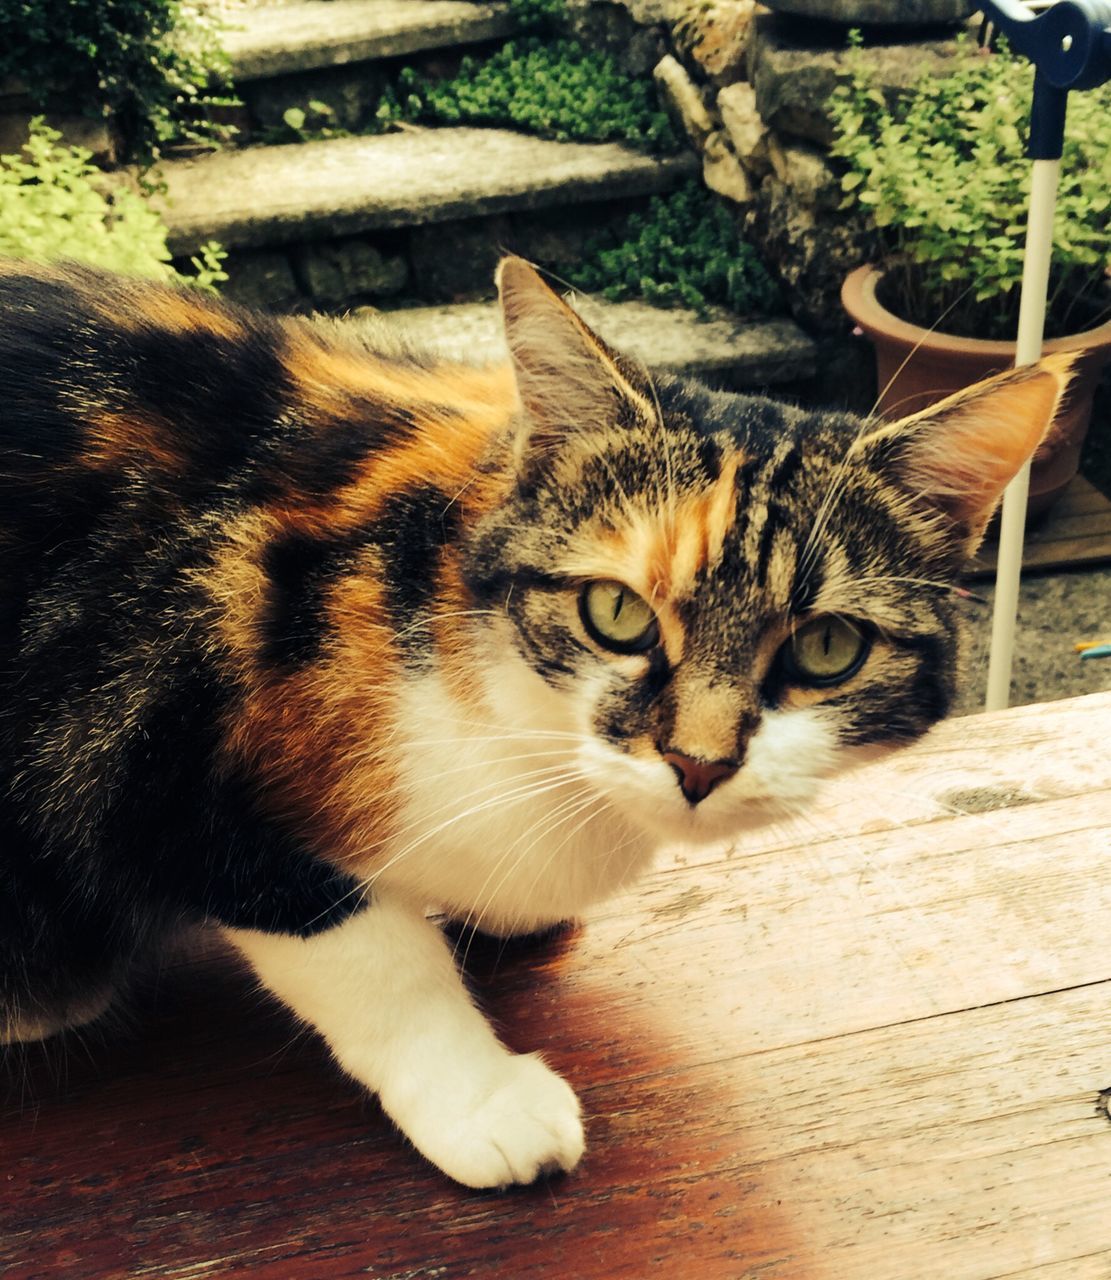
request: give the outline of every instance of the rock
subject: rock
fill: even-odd
[[[748,53],[748,77],[754,88],[757,110],[769,129],[827,147],[835,134],[827,105],[837,85],[850,79],[844,65],[845,51],[806,39],[807,26],[800,27],[777,15],[765,13],[755,16]],[[915,40],[897,44],[867,46],[861,51],[866,65],[875,75],[878,87],[893,94],[914,84],[923,74],[943,75],[957,48],[955,40]]]
[[[306,116],[305,131],[309,133],[325,128],[356,131],[364,127],[377,109],[386,83],[384,75],[380,70],[363,67],[337,68],[247,82],[238,88],[248,110],[252,128],[258,130],[281,129],[285,112],[291,108],[303,110]],[[308,106],[312,101],[324,104],[328,111],[315,111]]]
[[[222,267],[229,277],[220,290],[231,301],[268,310],[286,311],[303,308],[306,301],[299,288],[287,253],[282,251],[262,250],[242,250],[229,253]]]
[[[186,254],[212,237],[229,247],[259,247],[361,234],[375,230],[493,215],[504,211],[561,207],[603,200],[618,200],[672,190],[698,169],[697,157],[689,153],[656,158],[613,143],[559,143],[498,129],[442,128],[278,146],[247,147],[161,165],[166,191],[154,202],[168,225],[171,251]]]
[[[408,254],[413,266],[413,277],[416,295],[427,302],[448,302],[492,295],[495,268],[510,238],[510,225],[507,217],[501,215],[412,228],[408,237]]]
[[[408,282],[408,265],[401,255],[386,255],[373,245],[360,238],[351,238],[302,246],[296,251],[295,260],[298,272],[306,290],[317,305],[327,307],[341,305],[362,297],[388,296],[400,292]]]
[[[966,0],[763,0],[767,7],[776,11],[797,16],[839,23],[848,26],[873,24],[889,26],[925,26],[959,22],[968,17],[973,6]]]
[[[61,133],[63,145],[83,148],[91,152],[93,164],[108,166],[115,164],[119,158],[117,143],[107,121],[76,114],[47,110],[46,123]],[[34,115],[43,114],[41,109],[34,109],[29,105],[24,109],[0,114],[0,155],[13,154],[21,150],[28,138],[30,120]]]
[[[717,101],[718,111],[735,155],[751,174],[762,176],[771,170],[771,164],[768,149],[769,132],[757,109],[754,89],[749,83],[739,82],[719,90]]]
[[[714,86],[724,86],[742,78],[751,26],[756,8],[755,0],[684,0],[673,9],[673,39],[684,58],[694,64],[705,78]]]
[[[661,59],[654,69],[653,76],[661,90],[670,113],[696,149],[701,150],[715,126],[699,91],[682,65],[670,54]]]
[[[746,221],[746,234],[779,276],[793,316],[803,325],[824,334],[845,334],[849,324],[840,304],[841,282],[850,269],[879,255],[877,231],[859,214],[846,211],[833,218],[820,207],[802,205],[795,191],[772,173],[761,185]]]
[[[814,376],[816,343],[789,319],[743,320],[727,310],[712,308],[702,317],[686,309],[660,309],[641,301],[613,303],[571,294],[571,303],[608,343],[644,362],[649,368],[705,376],[729,386],[749,388],[797,383]],[[370,317],[376,327],[385,318],[419,348],[432,348],[451,358],[481,362],[501,360],[507,356],[499,309],[492,303],[467,303],[450,306],[422,307]]]
[[[369,4],[362,0],[292,0],[286,3],[236,6],[220,39],[231,60],[234,82],[240,87],[248,80],[338,65],[407,56],[427,50],[473,43],[513,34],[518,22],[506,6],[493,3],[469,3],[464,0],[377,0]]]
[[[837,176],[820,151],[810,145],[783,143],[772,134],[769,139],[768,152],[772,167],[778,179],[788,187],[802,204],[828,210],[838,210],[842,201],[842,192]]]
[[[745,170],[729,147],[724,134],[719,130],[708,136],[703,152],[703,180],[710,189],[738,204],[747,205],[752,201],[754,194],[753,184]]]
[[[560,24],[561,30],[593,50],[611,54],[626,73],[638,77],[646,77],[668,49],[664,26],[667,10],[666,2],[643,4],[630,0],[605,3],[598,0],[569,0],[566,17]]]

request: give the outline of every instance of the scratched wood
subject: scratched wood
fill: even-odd
[[[226,956],[174,963],[137,998],[132,1020],[116,1039],[10,1063],[0,1130],[0,1273],[8,1280],[242,1276],[254,1280],[455,1280],[456,1276],[633,1280],[656,1275],[714,1280],[1107,1280],[1111,1275],[1111,1120],[1100,1094],[1111,1086],[1111,693],[951,722],[918,746],[841,781],[811,823],[753,835],[732,849],[679,851],[632,893],[597,910],[581,928],[539,946],[475,943],[467,966],[478,996],[515,1049],[541,1049],[581,1093],[591,1145],[575,1175],[499,1196],[456,1189],[420,1162],[367,1099],[330,1066],[319,1044],[258,997]]]
[[[1111,560],[1111,500],[1082,476],[1077,476],[1042,520],[1027,532],[1023,553],[1023,569],[1028,570],[1045,570],[1098,564]],[[969,577],[981,577],[995,573],[999,544],[990,540],[984,544],[969,573]]]

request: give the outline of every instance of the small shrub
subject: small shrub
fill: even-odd
[[[31,124],[28,141],[20,153],[0,156],[0,254],[42,262],[66,258],[133,275],[187,282],[210,290],[227,276],[221,270],[222,253],[214,243],[204,246],[193,262],[196,276],[180,277],[171,266],[165,225],[143,196],[115,183],[109,189],[105,177],[90,163],[91,155],[86,149],[62,145],[60,134],[37,117]]]
[[[778,289],[752,247],[743,240],[731,213],[700,184],[694,181],[668,195],[653,198],[646,213],[629,216],[621,230],[600,236],[587,245],[582,265],[570,275],[570,283],[615,301],[637,296],[659,305],[685,305],[703,314],[711,304],[722,304],[741,314],[766,314],[783,308]]]
[[[465,57],[455,78],[438,82],[423,77],[410,67],[400,74],[397,94],[387,94],[377,115],[382,125],[408,119],[447,124],[512,125],[555,140],[622,141],[645,150],[673,151],[680,143],[671,121],[658,104],[653,85],[625,75],[611,56],[588,50],[574,40],[529,38],[510,42],[488,58]]]
[[[210,14],[181,0],[79,0],[47,4],[40,0],[0,0],[0,78],[11,75],[26,84],[33,97],[44,107],[48,95],[61,92],[86,105],[91,114],[110,117],[132,156],[146,165],[155,162],[168,141],[182,141],[211,145],[225,140],[232,130],[205,117],[209,108],[233,101],[219,92],[219,86],[228,80],[229,62],[218,41],[218,24]]]
[[[848,166],[843,181],[847,205],[864,206],[886,238],[889,255],[886,303],[902,317],[927,326],[940,320],[947,331],[971,336],[1013,339],[1016,331],[1031,166],[1024,156],[1024,139],[1030,112],[1034,69],[1027,61],[1008,52],[974,52],[966,44],[951,76],[924,76],[910,91],[889,102],[870,76],[860,55],[850,56],[852,82],[838,91],[831,102],[837,131],[833,152]],[[1054,230],[1048,337],[1087,328],[1106,304],[1107,245],[1111,231],[1111,149],[1107,144],[1107,123],[1111,116],[1111,86],[1071,95]]]

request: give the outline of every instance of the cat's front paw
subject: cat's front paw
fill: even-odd
[[[416,1147],[448,1176],[471,1188],[492,1188],[531,1183],[546,1172],[571,1171],[584,1153],[584,1136],[579,1103],[572,1089],[535,1055],[505,1055],[477,1088],[462,1087],[420,1115],[394,1116]]]

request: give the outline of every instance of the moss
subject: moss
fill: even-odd
[[[600,234],[587,245],[582,265],[569,276],[571,283],[616,301],[637,296],[659,305],[687,306],[701,313],[714,304],[726,306],[741,314],[767,314],[783,309],[778,289],[752,247],[743,239],[731,213],[699,183],[694,180],[671,194],[653,198],[646,213],[631,215],[620,228]]]
[[[450,125],[469,124],[515,126],[541,136],[563,141],[620,141],[645,150],[665,152],[677,150],[680,141],[670,120],[659,104],[652,84],[632,78],[620,70],[612,56],[587,49],[575,40],[528,38],[510,41],[488,58],[465,57],[456,76],[437,83],[409,67],[400,73],[397,91],[386,94],[377,116],[382,125],[408,120]]]

